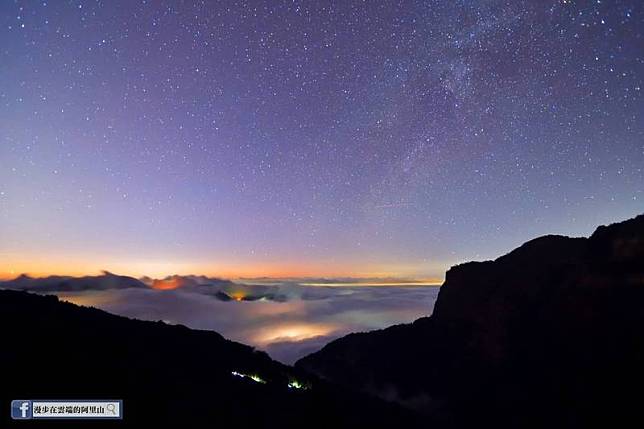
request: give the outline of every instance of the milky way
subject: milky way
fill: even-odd
[[[138,275],[189,272],[234,275],[331,275],[439,277],[451,263],[496,256],[539,233],[589,234],[595,225],[623,219],[644,211],[644,39],[641,1],[552,1],[302,2],[177,2],[129,1],[2,1],[0,11],[0,276],[22,271],[77,272],[104,268]]]

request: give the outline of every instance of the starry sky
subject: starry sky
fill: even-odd
[[[622,220],[644,211],[644,18],[641,0],[549,1],[226,1],[5,1],[0,2],[0,275],[92,273],[102,269],[133,275],[202,274],[228,276],[321,276],[440,279],[449,265],[467,260],[493,258],[535,236],[548,233],[587,235],[599,224]]]

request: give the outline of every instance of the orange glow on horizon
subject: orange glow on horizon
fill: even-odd
[[[169,279],[156,279],[152,282],[151,287],[155,289],[162,290],[171,290],[176,289],[184,285],[184,283],[181,279],[177,278],[173,278]]]
[[[106,258],[102,261],[90,260],[85,255],[62,257],[53,256],[48,258],[23,256],[10,258],[11,255],[0,255],[5,257],[0,261],[0,280],[11,280],[22,274],[26,274],[35,277],[43,277],[52,275],[73,276],[99,275],[104,271],[139,278],[145,276],[160,280],[173,275],[201,275],[231,279],[253,279],[352,278],[392,279],[392,281],[376,282],[371,285],[394,285],[398,283],[397,278],[414,279],[409,281],[401,281],[399,283],[437,285],[442,284],[442,279],[436,277],[416,276],[409,266],[398,268],[394,265],[387,266],[386,271],[373,264],[334,264],[322,262],[318,264],[310,263],[293,263],[289,264],[265,262],[261,263],[245,263],[236,261],[218,264],[200,261],[192,262],[167,262],[155,260],[141,260],[115,261],[111,258]],[[174,289],[182,286],[176,279],[154,281],[152,287],[159,289]]]

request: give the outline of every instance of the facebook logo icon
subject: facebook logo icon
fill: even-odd
[[[12,400],[11,405],[11,415],[13,419],[32,419],[32,408],[31,404],[32,404],[30,400]]]

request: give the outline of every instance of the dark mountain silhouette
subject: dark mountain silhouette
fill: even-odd
[[[134,320],[59,301],[56,297],[11,290],[0,291],[0,331],[3,341],[0,358],[3,370],[0,399],[7,407],[11,398],[124,399],[124,422],[91,422],[91,427],[123,426],[136,427],[371,427],[390,428],[437,427],[639,427],[643,424],[644,372],[644,215],[634,219],[598,229],[590,238],[540,237],[494,261],[464,263],[449,270],[432,316],[383,330],[345,336],[298,362],[294,368],[274,362],[266,354],[226,339],[214,332],[193,330],[180,326]],[[33,285],[38,292],[50,290],[81,290],[98,277],[116,287],[147,287],[137,279],[108,274],[83,278],[82,283],[66,283],[69,278],[54,277],[41,284],[24,276],[0,287],[26,288]],[[0,415],[2,427],[89,427],[85,421],[10,422],[7,410]],[[261,376],[265,384],[232,375],[233,371]],[[312,388],[296,391],[286,385],[294,379]]]
[[[103,275],[95,276],[74,277],[68,276],[52,276],[41,278],[33,278],[25,274],[23,274],[12,280],[4,281],[0,281],[0,288],[23,290],[28,290],[36,292],[69,291],[101,290],[110,289],[143,288],[147,287],[143,282],[132,277],[116,275],[104,270]]]
[[[423,413],[434,427],[641,427],[644,421],[644,275],[644,214],[628,221],[598,228],[590,238],[546,236],[535,239],[494,261],[467,263],[450,268],[431,317],[373,332],[347,335],[297,362],[296,366],[333,382],[374,394]]]
[[[96,291],[112,289],[143,288],[148,288],[160,290],[179,290],[211,296],[222,301],[246,301],[269,300],[279,302],[286,302],[290,297],[280,291],[279,287],[275,286],[241,284],[224,279],[190,275],[186,276],[175,275],[166,277],[162,279],[152,279],[148,277],[137,279],[132,277],[113,274],[107,271],[103,271],[102,275],[77,277],[67,276],[51,276],[40,278],[36,278],[23,274],[14,279],[0,282],[0,288],[19,290],[42,293],[51,292],[69,292]]]
[[[186,275],[188,276],[178,275],[172,275],[161,279],[152,279],[146,276],[140,279],[142,282],[151,287],[157,289],[191,289],[200,287],[204,287],[204,289],[215,287],[234,286],[236,284],[229,280],[217,278],[211,278],[204,276]]]
[[[377,399],[349,392],[306,375],[302,371],[275,362],[264,353],[247,346],[227,340],[215,332],[192,330],[182,326],[128,319],[98,310],[59,301],[55,296],[43,296],[22,291],[2,290],[0,294],[0,334],[2,341],[0,364],[3,371],[0,386],[0,402],[7,407],[0,417],[1,427],[121,427],[203,427],[240,428],[295,427],[318,424],[322,427],[393,427],[394,423],[409,427],[418,426],[408,411]],[[8,412],[10,399],[123,399],[125,419],[121,422],[107,421],[26,421],[10,423]],[[261,377],[265,384],[233,375],[232,371]],[[307,391],[289,388],[288,383],[294,380],[311,387]]]

